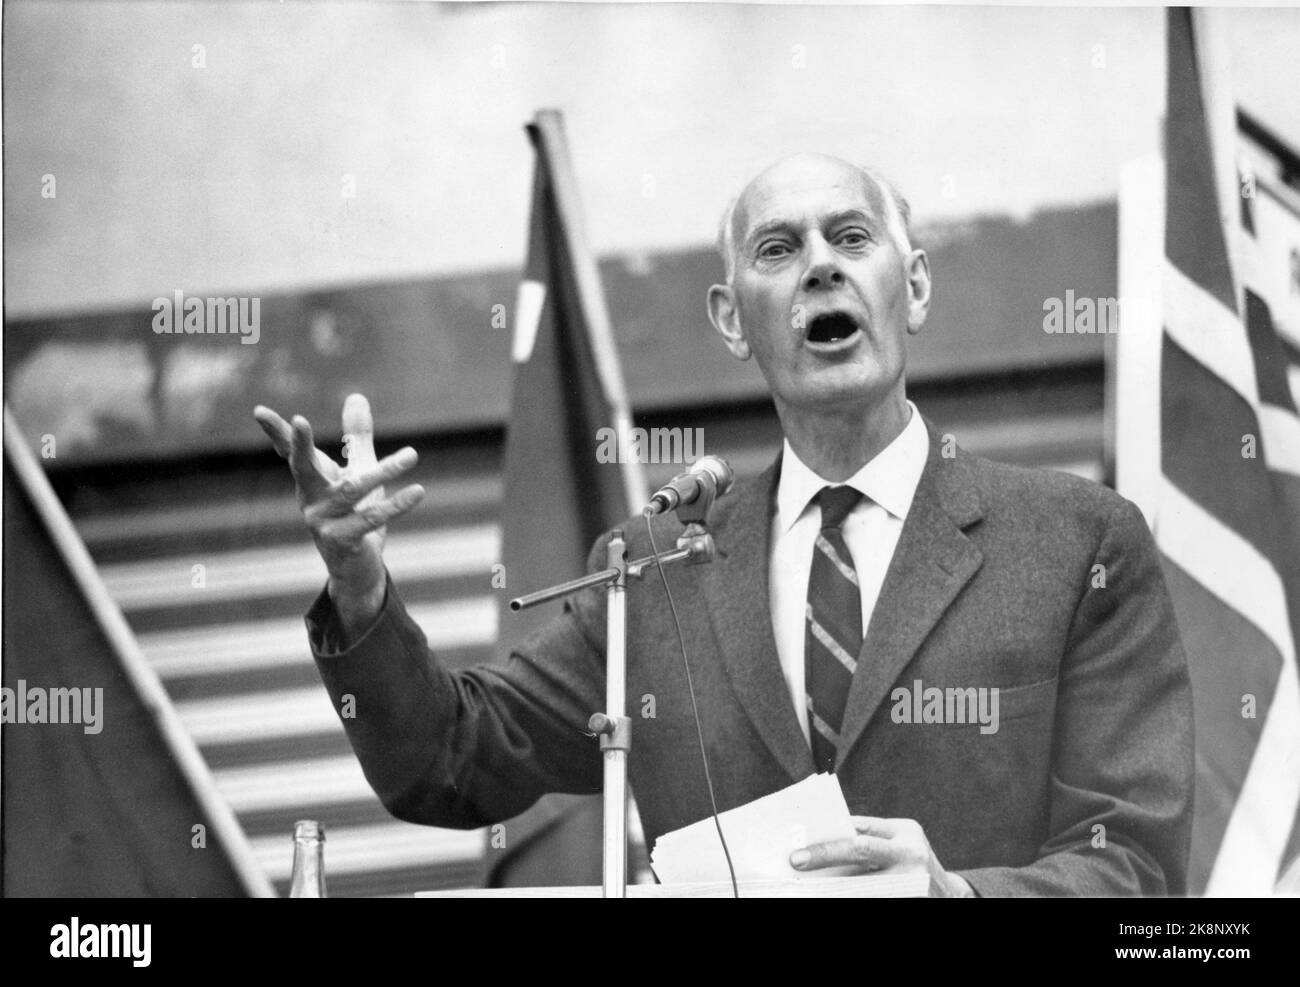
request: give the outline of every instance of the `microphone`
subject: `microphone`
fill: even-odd
[[[686,471],[675,477],[655,493],[644,512],[646,516],[654,516],[675,509],[680,506],[692,504],[702,496],[708,497],[709,502],[729,491],[734,481],[734,472],[726,461],[716,456],[702,456]]]

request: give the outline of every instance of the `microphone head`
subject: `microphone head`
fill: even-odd
[[[728,492],[734,482],[734,472],[727,462],[718,456],[706,455],[695,461],[691,467],[691,472],[707,472],[713,477],[715,485],[715,496],[721,496]]]
[[[665,513],[675,505],[662,492],[658,492],[652,498],[648,505],[643,509],[642,513],[644,517],[649,518]]]

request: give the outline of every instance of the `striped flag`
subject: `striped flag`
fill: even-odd
[[[1293,166],[1272,156],[1274,174],[1246,171],[1236,115],[1221,83],[1202,21],[1185,8],[1168,11],[1168,93],[1163,182],[1163,251],[1143,269],[1141,220],[1134,218],[1140,178],[1121,194],[1121,293],[1145,280],[1157,286],[1159,320],[1143,340],[1142,324],[1124,326],[1118,341],[1118,476],[1121,492],[1139,501],[1153,525],[1188,656],[1195,707],[1197,778],[1189,891],[1212,895],[1268,895],[1300,849],[1300,685],[1295,644],[1300,638],[1300,442],[1297,298],[1300,284],[1300,198],[1286,180]]]

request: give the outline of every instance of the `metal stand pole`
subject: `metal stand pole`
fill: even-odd
[[[627,870],[627,762],[631,746],[631,723],[626,714],[626,547],[622,532],[616,530],[608,545],[607,568],[619,568],[619,575],[607,588],[607,668],[606,709],[600,732],[604,763],[603,898],[626,898]]]
[[[607,567],[599,572],[509,601],[513,612],[592,587],[607,585],[606,674],[606,712],[592,714],[587,728],[600,737],[603,763],[603,898],[627,898],[627,766],[631,743],[631,720],[626,714],[626,684],[627,662],[626,637],[626,596],[628,576],[640,579],[649,568],[680,562],[705,563],[714,559],[714,541],[700,523],[690,523],[677,541],[677,548],[628,563],[623,529],[614,530],[607,547]]]

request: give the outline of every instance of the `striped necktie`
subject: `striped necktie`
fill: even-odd
[[[863,495],[848,486],[827,487],[818,492],[822,524],[814,545],[806,608],[805,661],[805,686],[812,752],[818,771],[833,772],[842,719],[863,636],[859,580],[841,530],[843,521]]]

